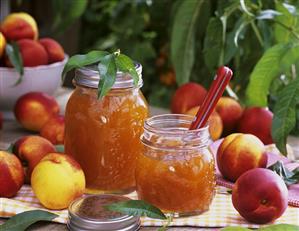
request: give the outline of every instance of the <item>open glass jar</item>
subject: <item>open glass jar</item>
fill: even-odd
[[[137,157],[140,153],[142,148],[140,137],[143,131],[143,124],[148,115],[148,107],[145,99],[140,90],[142,85],[141,70],[141,65],[137,65],[136,69],[140,77],[138,85],[134,86],[132,76],[118,71],[115,83],[109,93],[101,99],[97,99],[98,91],[99,74],[94,67],[87,67],[78,69],[75,76],[74,83],[76,87],[67,104],[65,115],[65,149],[66,153],[74,157],[82,167],[85,174],[87,193],[127,193],[135,189],[135,168]]]
[[[193,130],[188,130],[193,118],[193,116],[172,114],[153,116],[145,121],[144,129],[144,133],[141,138],[144,147],[143,154],[139,156],[136,172],[136,180],[138,197],[160,208],[165,212],[174,213],[174,216],[186,216],[199,214],[207,210],[213,199],[215,192],[215,184],[216,186],[214,159],[208,147],[210,138],[208,128],[208,126],[201,129]]]

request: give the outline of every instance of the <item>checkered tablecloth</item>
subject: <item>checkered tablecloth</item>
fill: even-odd
[[[209,211],[206,212],[200,215],[187,218],[182,218],[176,219],[170,224],[173,226],[186,226],[209,227],[222,227],[235,225],[252,228],[256,228],[261,226],[255,224],[249,223],[240,216],[231,203],[231,196],[225,187],[217,186],[217,192]],[[38,209],[44,209],[39,203],[30,186],[24,185],[17,195],[17,196],[11,199],[5,198],[0,198],[0,217],[9,217],[24,211]],[[299,225],[299,208],[289,206],[283,216],[274,222],[277,224],[285,223]],[[164,221],[146,218],[142,218],[142,226],[163,226]],[[61,223],[67,223],[67,210],[61,210],[59,211],[49,211],[60,215],[53,221]],[[128,195],[127,196],[133,199],[138,198],[135,192]]]

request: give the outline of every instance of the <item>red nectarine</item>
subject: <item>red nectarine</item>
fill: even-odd
[[[40,65],[44,65],[48,64],[48,55],[44,47],[36,41],[28,39],[22,39],[16,42],[19,46],[20,51],[23,62],[23,66],[28,67],[32,67]]]
[[[49,119],[42,128],[40,134],[43,137],[47,139],[53,144],[64,144],[64,135],[65,125],[64,116],[62,115],[56,115],[58,116],[54,116]]]
[[[34,168],[44,156],[48,154],[48,153],[55,152],[55,148],[53,144],[51,142],[44,138],[39,136],[35,136],[31,135],[33,136],[26,136],[19,139],[14,143],[13,147],[13,151],[25,164],[26,162],[28,166],[25,173],[26,177],[26,182],[30,182],[30,180],[31,174]]]
[[[41,92],[30,92],[20,97],[17,101],[14,108],[14,113],[17,119],[21,124],[25,128],[32,131],[40,131],[44,125],[53,115],[57,115],[59,112],[59,106],[57,102],[53,97]]]
[[[184,113],[190,109],[196,106],[200,106],[202,103],[207,92],[205,88],[199,84],[191,82],[183,85],[178,88],[172,98],[171,103],[171,112],[174,113]]]
[[[277,174],[270,170],[261,168],[257,168],[248,171],[239,177],[235,184],[233,188],[232,195],[232,199],[233,205],[243,218],[251,222],[262,224],[267,223],[273,221],[278,218],[283,214],[287,207],[288,203],[288,191],[286,186],[284,182]]]
[[[265,145],[274,143],[273,142],[271,132],[273,113],[269,110],[265,108],[255,107],[251,107],[245,109],[243,114],[239,122],[238,131],[244,133],[249,133],[254,135],[258,137]]]
[[[229,97],[221,97],[217,104],[215,109],[218,113],[220,116],[223,122],[224,129],[223,130],[223,134],[224,136],[230,134],[235,131],[236,128],[240,118],[241,118],[243,110],[240,104],[235,100]]]
[[[40,39],[39,42],[45,49],[48,55],[49,61],[49,63],[52,63],[62,61],[64,58],[64,50],[60,44],[56,41],[54,39],[48,38],[42,38],[44,39]]]
[[[22,165],[19,159],[14,155],[10,153],[4,151],[0,151],[0,197],[14,197],[24,183],[24,173]]]

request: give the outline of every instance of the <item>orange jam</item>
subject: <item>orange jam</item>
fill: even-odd
[[[105,192],[126,193],[135,190],[135,169],[137,158],[142,149],[142,145],[140,141],[140,137],[143,131],[143,124],[145,119],[148,115],[148,109],[147,104],[141,92],[138,87],[121,88],[113,89],[105,96],[101,99],[97,99],[97,89],[79,85],[81,82],[75,79],[77,86],[70,98],[67,105],[65,119],[66,124],[65,133],[65,149],[66,153],[74,157],[82,167],[85,174],[87,193],[98,193]]]
[[[175,214],[175,216],[186,216],[198,214],[208,210],[215,193],[215,168],[213,156],[209,150],[207,145],[208,141],[208,127],[195,131],[189,131],[187,128],[191,122],[192,117],[180,115],[162,115],[148,119],[145,124],[145,130],[142,139],[144,144],[143,155],[139,156],[136,172],[136,180],[138,197],[158,207],[166,212],[170,212]]]

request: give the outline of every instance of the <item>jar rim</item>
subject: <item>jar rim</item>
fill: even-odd
[[[97,69],[97,65],[91,65],[89,66],[81,67],[75,70],[75,76],[74,80],[76,84],[92,88],[98,88],[98,84],[101,77]],[[134,81],[131,75],[118,70],[116,76],[115,82],[112,87],[112,89],[118,89],[127,88],[138,87],[138,88],[142,87],[143,83],[142,76],[142,65],[139,63],[135,63],[135,68],[138,74],[139,79],[138,80],[137,86],[134,85]]]
[[[155,149],[165,150],[179,152],[177,151],[195,150],[193,149],[203,148],[209,145],[210,141],[209,126],[207,125],[202,128],[191,130],[189,128],[195,117],[190,115],[180,114],[164,114],[151,117],[145,120],[144,127],[144,132],[141,138],[141,142],[145,145]]]
[[[208,130],[209,126],[208,124],[201,128],[191,130],[187,129],[175,130],[170,130],[169,128],[165,127],[158,127],[154,125],[160,124],[158,122],[160,121],[164,123],[165,123],[165,121],[171,122],[172,121],[178,120],[187,125],[191,125],[195,118],[195,116],[188,115],[184,114],[160,114],[162,115],[157,115],[147,118],[144,123],[144,128],[151,131],[155,130],[155,132],[162,133],[175,134],[179,134],[194,133],[205,132]]]

